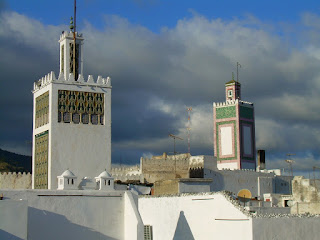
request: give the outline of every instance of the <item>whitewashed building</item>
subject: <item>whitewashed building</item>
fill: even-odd
[[[60,72],[57,79],[53,71],[34,83],[33,96],[34,101],[33,118],[33,136],[32,169],[33,173],[32,182],[32,189],[57,189],[57,176],[62,173],[65,169],[72,168],[74,174],[78,176],[78,181],[87,176],[96,176],[98,170],[105,169],[110,172],[111,168],[111,79],[99,76],[95,80],[90,74],[85,80],[83,74],[83,52],[82,48],[84,39],[82,34],[75,33],[76,39],[76,51],[75,60],[73,57],[73,51],[74,41],[72,32],[63,32],[60,38]],[[75,63],[75,71],[72,70]]]
[[[148,196],[139,196],[139,211],[147,233],[155,240],[171,239],[178,240],[187,240],[199,239],[204,240],[217,239],[258,240],[281,239],[306,239],[314,240],[319,239],[318,232],[320,225],[320,219],[319,215],[302,215],[278,214],[270,213],[262,214],[252,213],[248,211],[236,201],[224,192],[219,192],[215,193],[206,193],[184,194],[161,196],[154,197]]]

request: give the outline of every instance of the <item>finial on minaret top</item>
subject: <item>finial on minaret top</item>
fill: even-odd
[[[78,80],[80,75],[83,75],[83,64],[82,45],[83,40],[82,34],[76,33],[76,0],[74,0],[74,16],[70,18],[70,27],[69,25],[70,31],[68,32],[62,32],[59,42],[60,42],[60,72],[64,73],[64,78],[68,80],[70,73],[72,73],[76,81]]]
[[[74,26],[73,18],[71,15],[70,20],[70,27],[69,27],[72,32],[74,28]]]
[[[225,85],[226,97],[226,101],[230,100],[234,100],[242,98],[241,97],[241,85],[238,81],[238,69],[239,65],[241,68],[241,66],[237,61],[237,81],[234,80],[234,72],[232,72],[232,80],[227,82]]]

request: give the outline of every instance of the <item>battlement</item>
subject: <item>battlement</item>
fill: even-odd
[[[32,174],[29,172],[25,173],[27,172],[3,172],[1,173],[0,174],[0,189],[31,189],[32,187]]]
[[[111,168],[111,172],[112,176],[114,174],[130,174],[139,173],[140,171],[140,166],[138,165],[133,165],[135,166],[125,167],[119,167]]]
[[[55,77],[55,73],[52,71],[34,83],[33,92],[35,92],[41,89],[51,83],[57,83],[82,85],[87,86],[100,87],[104,87],[111,88],[111,79],[110,77],[104,78],[103,77],[99,75],[96,80],[94,79],[92,75],[88,75],[88,79],[86,81],[83,76],[83,75],[80,74],[76,82],[72,73],[69,74],[69,78],[65,79],[63,72],[60,72],[58,79]]]
[[[216,102],[218,103],[214,102],[213,104],[213,107],[217,107],[232,106],[237,104],[249,106],[253,107],[253,103],[237,99],[235,100],[228,100],[225,102]]]
[[[70,32],[66,31],[63,31],[61,35],[60,36],[59,42],[66,38],[73,39],[73,32],[69,31]],[[78,39],[83,40],[83,34],[81,33],[76,32],[75,35],[76,33],[76,38]]]
[[[29,176],[33,175],[29,172],[0,172],[0,175],[5,175],[16,176],[20,176],[21,175],[26,176],[31,175]]]

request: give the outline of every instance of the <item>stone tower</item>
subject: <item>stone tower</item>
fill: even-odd
[[[66,169],[71,169],[78,178],[79,183],[84,176],[97,176],[102,168],[110,172],[111,166],[111,79],[99,77],[95,80],[91,75],[85,80],[82,74],[83,66],[83,60],[82,47],[83,39],[82,34],[75,33],[76,39],[76,51],[73,51],[74,42],[73,37],[73,32],[63,32],[60,38],[60,72],[57,79],[53,71],[34,83],[33,96],[33,143],[32,166],[33,178],[32,189],[57,189],[57,177]],[[73,73],[74,62],[76,63],[75,68],[77,76],[75,80]],[[73,57],[75,52],[75,62]]]
[[[254,110],[253,103],[247,102],[241,100],[241,84],[235,80],[231,80],[225,84],[226,101],[221,103],[213,103],[214,135],[214,156],[217,157],[217,165],[218,169],[256,169],[255,152],[255,133]]]

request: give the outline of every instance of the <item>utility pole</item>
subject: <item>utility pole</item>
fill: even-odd
[[[192,107],[187,107],[188,115],[188,123],[187,127],[188,135],[188,152],[190,155],[190,136],[191,124],[190,117],[192,109]]]

